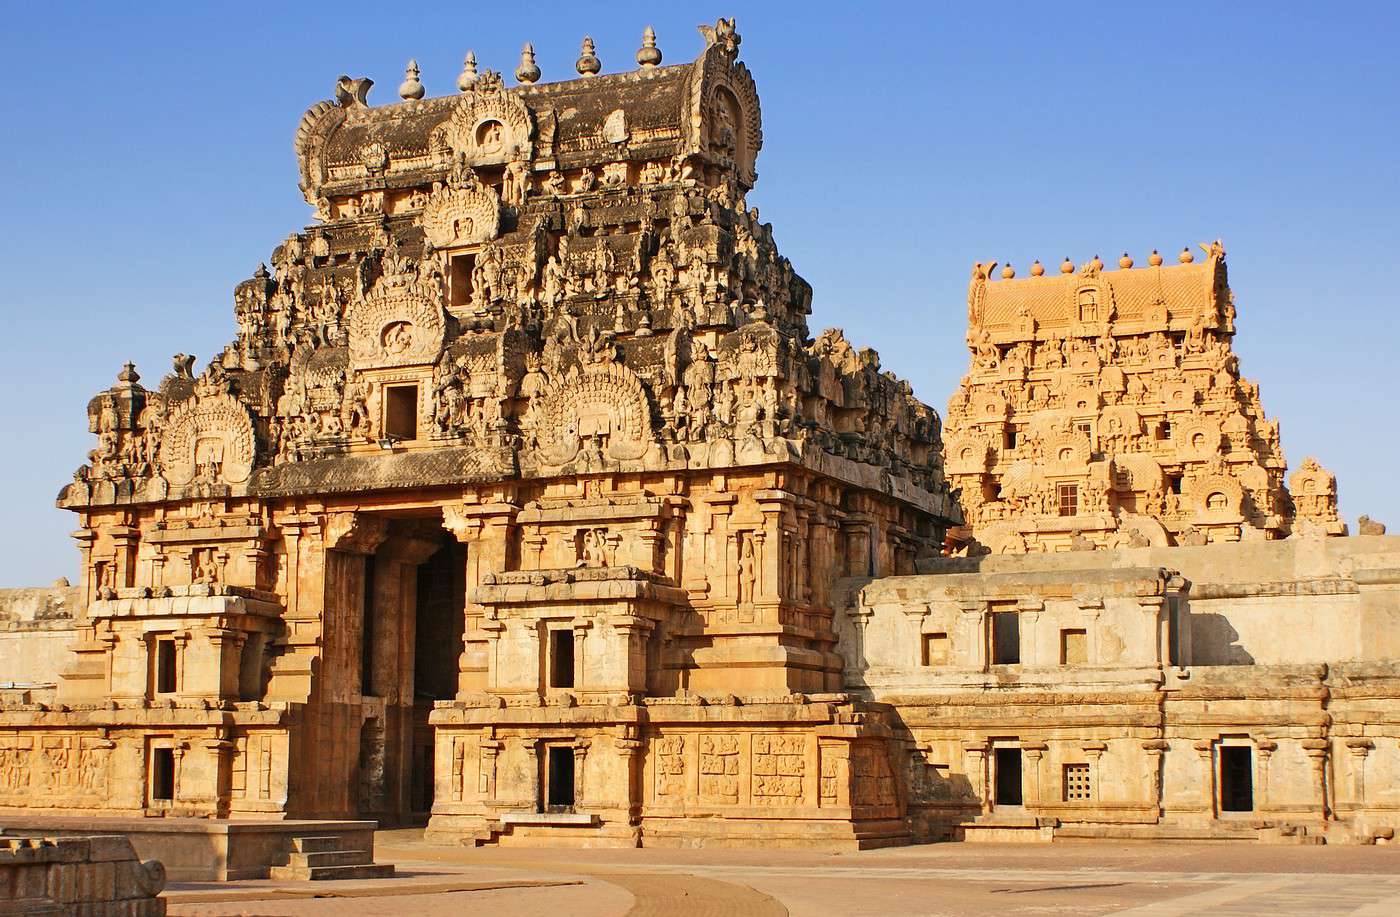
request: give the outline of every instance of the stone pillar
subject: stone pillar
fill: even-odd
[[[588,739],[577,739],[574,743],[573,749],[575,766],[574,771],[574,809],[583,809],[585,804],[586,772],[585,762],[592,742]]]
[[[1107,747],[1105,742],[1089,742],[1081,746],[1090,767],[1090,783],[1091,801],[1097,804],[1100,800],[1100,785],[1102,781],[1102,775],[1100,765],[1101,758]]]
[[[638,736],[637,726],[629,725],[617,726],[613,746],[614,750],[621,760],[621,768],[623,777],[620,798],[609,805],[626,810],[629,825],[639,812],[643,801],[640,796],[641,758],[644,743]]]
[[[1319,809],[1322,819],[1327,822],[1332,816],[1332,810],[1328,798],[1327,764],[1330,744],[1327,739],[1317,738],[1303,740],[1302,745],[1306,754],[1312,761]]]
[[[533,811],[543,812],[547,804],[543,791],[542,777],[538,742],[526,736],[520,740],[526,753],[529,776],[522,787],[522,802],[528,799]]]
[[[1204,811],[1207,818],[1213,819],[1217,817],[1216,794],[1216,777],[1214,763],[1214,741],[1207,739],[1193,743],[1193,747],[1201,760],[1203,773],[1201,783],[1203,797]]]
[[[479,742],[480,764],[480,772],[478,780],[478,791],[486,802],[494,802],[497,797],[497,777],[499,762],[499,755],[505,744],[495,737],[494,727],[487,727]]]
[[[988,645],[990,637],[987,631],[987,617],[988,603],[983,600],[973,602],[960,602],[958,606],[959,614],[958,625],[961,632],[954,646],[960,645],[968,647],[967,664],[972,671],[988,672],[989,660]]]
[[[963,748],[966,772],[971,788],[979,803],[980,810],[984,815],[991,810],[992,802],[988,790],[986,769],[988,752],[985,742],[981,743],[963,743]]]
[[[1045,642],[1041,640],[1039,621],[1045,603],[1038,599],[1028,598],[1017,602],[1017,611],[1020,616],[1019,627],[1021,643],[1021,663],[1027,666],[1043,666],[1051,664],[1041,657]]]
[[[1277,750],[1278,746],[1276,741],[1267,738],[1263,738],[1256,741],[1255,747],[1258,760],[1258,785],[1255,789],[1257,802],[1256,807],[1261,813],[1269,808],[1269,788],[1270,784],[1269,773],[1272,754]]]
[[[1022,743],[1021,748],[1026,761],[1026,771],[1029,778],[1027,785],[1028,790],[1025,802],[1028,807],[1039,807],[1044,801],[1042,793],[1042,760],[1047,747],[1045,742],[1034,742],[1030,743]]]
[[[1352,785],[1352,804],[1358,810],[1364,808],[1366,802],[1365,767],[1368,756],[1375,744],[1372,739],[1363,737],[1348,738],[1345,743],[1351,759]]]
[[[1161,739],[1152,739],[1142,742],[1142,748],[1146,754],[1144,766],[1144,781],[1148,789],[1149,797],[1149,806],[1154,810],[1156,818],[1160,819],[1162,815],[1162,770],[1164,754],[1169,748],[1169,743]]]

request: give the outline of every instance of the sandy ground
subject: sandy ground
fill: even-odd
[[[1050,845],[942,844],[843,854],[753,850],[548,850],[452,847],[424,844],[420,831],[384,831],[377,838],[377,862],[395,862],[399,874],[393,879],[350,882],[294,882],[176,883],[166,891],[171,917],[202,915],[441,915],[466,913],[552,917],[610,917],[614,915],[801,915],[1003,915],[1007,914],[1256,915],[1355,915],[1400,917],[1400,847],[1288,847],[1245,845],[1060,844]]]

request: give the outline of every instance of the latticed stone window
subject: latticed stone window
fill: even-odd
[[[1057,489],[1058,499],[1059,515],[1063,517],[1078,515],[1078,484],[1059,484]]]
[[[1092,793],[1090,765],[1086,763],[1075,763],[1063,765],[1063,798],[1065,802],[1076,801],[1086,801],[1092,799]]]

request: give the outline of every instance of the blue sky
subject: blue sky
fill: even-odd
[[[53,497],[92,446],[83,406],[131,358],[153,385],[179,350],[209,359],[233,335],[232,290],[289,232],[312,222],[298,189],[291,139],[303,109],[330,94],[340,72],[375,78],[371,102],[393,101],[408,57],[419,60],[429,95],[450,93],[468,47],[485,67],[513,73],[523,41],[533,41],[545,80],[569,78],[584,33],[594,37],[606,73],[631,67],[644,25],[653,25],[668,63],[693,59],[703,43],[694,25],[734,13],[763,104],[765,142],[752,201],[774,225],[778,245],[815,288],[813,331],[839,324],[941,411],[967,365],[963,341],[967,274],[974,259],[1028,264],[1177,250],[1219,236],[1225,240],[1240,314],[1236,350],[1281,430],[1291,466],[1312,454],[1338,474],[1344,516],[1368,513],[1400,529],[1400,497],[1391,479],[1400,440],[1394,424],[1400,318],[1400,184],[1396,168],[1400,136],[1400,6],[1393,4],[947,4],[691,3],[359,4],[1,4],[0,56],[12,87],[0,97],[0,172],[7,181],[0,213],[0,314],[3,318],[0,476],[6,500],[0,540],[0,586],[43,583],[76,572],[75,516],[53,508]]]

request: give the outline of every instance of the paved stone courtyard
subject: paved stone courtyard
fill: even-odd
[[[378,836],[377,860],[397,864],[399,876],[390,880],[308,883],[262,881],[213,884],[173,883],[167,892],[172,917],[202,915],[373,915],[478,913],[588,917],[665,914],[824,915],[1132,914],[1137,915],[1393,915],[1400,912],[1400,849],[1385,847],[1297,847],[1122,844],[991,845],[943,844],[844,854],[778,851],[704,850],[549,850],[448,847],[424,844],[419,831],[385,831]]]

